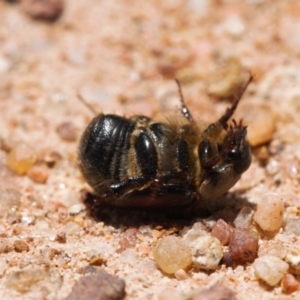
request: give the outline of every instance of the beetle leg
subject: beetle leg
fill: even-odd
[[[146,184],[151,180],[149,177],[143,176],[138,176],[140,177],[135,177],[129,178],[126,180],[118,183],[110,184],[110,189],[113,193],[115,195],[124,195],[128,192],[130,192],[133,190],[145,187]]]
[[[144,176],[132,177],[119,183],[114,183],[109,185],[111,192],[112,190],[113,195],[121,196],[133,190],[138,190],[142,188],[150,187],[150,186],[154,187],[156,186],[158,187],[167,183],[171,180],[175,179],[181,179],[185,177],[187,172],[181,171],[178,172],[174,173],[168,173],[158,177],[152,178],[148,176]]]
[[[250,76],[248,80],[240,92],[235,99],[230,108],[227,108],[225,113],[224,114],[219,120],[219,124],[221,124],[224,129],[227,129],[228,126],[227,123],[234,113],[242,97],[248,86],[252,81],[253,80],[253,76],[250,72]]]
[[[181,85],[178,79],[175,79],[175,80],[177,84],[180,97],[181,105],[181,112],[185,118],[189,121],[193,121],[193,118],[185,103],[183,95],[181,88]]]

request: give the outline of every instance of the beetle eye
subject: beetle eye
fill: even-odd
[[[238,157],[240,153],[240,152],[236,147],[234,148],[230,150],[229,149],[228,156],[228,157],[233,159],[238,158]]]

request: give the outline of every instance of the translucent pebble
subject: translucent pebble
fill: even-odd
[[[184,280],[189,278],[189,277],[185,270],[181,269],[179,269],[179,270],[174,273],[176,274],[174,274],[176,279],[179,280]]]
[[[194,243],[192,249],[192,257],[193,263],[196,268],[208,270],[213,270],[218,267],[219,263],[223,256],[223,250],[221,242],[216,238],[208,235],[204,236],[198,238]]]
[[[136,252],[133,251],[129,249],[125,249],[120,255],[120,262],[128,264],[134,266],[136,266],[138,262],[138,258]]]
[[[258,256],[262,256],[269,255],[275,256],[280,258],[283,259],[286,257],[287,253],[287,245],[279,240],[271,240],[269,241],[263,241],[259,246]]]
[[[65,141],[71,142],[76,140],[77,138],[77,130],[73,123],[69,122],[64,122],[59,125],[56,130],[61,139]]]
[[[266,144],[272,140],[275,129],[276,118],[271,107],[268,103],[261,103],[257,102],[255,106],[251,103],[242,102],[239,107],[239,111],[236,118],[242,116],[245,123],[249,128],[247,137],[250,145],[254,147],[260,145]]]
[[[52,291],[56,291],[60,289],[62,285],[62,278],[60,274],[57,270],[37,269],[26,269],[10,273],[7,277],[6,286],[11,289],[13,289],[21,293],[27,293],[31,291],[41,292],[43,294],[37,299],[48,299],[53,297],[49,296]],[[27,299],[29,297],[22,297]]]
[[[179,237],[171,236],[166,236],[159,240],[153,252],[154,259],[158,265],[165,273],[169,274],[173,274],[180,269],[184,269],[190,266],[192,263],[191,248],[185,245]]]
[[[49,223],[45,220],[38,220],[35,224],[35,228],[39,231],[44,233],[49,231],[50,227]]]
[[[276,284],[280,282],[284,275],[287,271],[289,267],[289,265],[285,262],[279,258],[274,256],[268,255],[257,258],[254,262],[253,266],[255,273],[256,276],[271,286],[275,286]]]
[[[255,212],[254,219],[261,229],[265,231],[276,231],[282,226],[284,209],[284,204],[282,200],[280,199],[278,195],[274,194],[267,194],[260,200],[257,206],[257,211]]]
[[[236,228],[231,235],[228,250],[225,254],[223,259],[224,263],[228,265],[243,264],[251,262],[257,257],[258,245],[258,238],[255,233],[248,229],[242,229]]]
[[[187,298],[177,290],[173,288],[165,288],[158,296],[158,300],[171,300],[169,299],[176,300],[184,300]]]
[[[192,298],[189,299],[194,300],[237,300],[236,296],[234,291],[230,290],[228,287],[224,286],[219,283],[218,283],[208,288],[202,288],[194,294]],[[247,300],[249,299],[248,297]]]
[[[76,204],[72,204],[74,205],[70,206],[68,211],[70,215],[77,215],[86,209],[85,208],[85,207],[83,203],[78,203]]]
[[[123,250],[127,249],[128,248],[133,248],[137,245],[138,239],[139,230],[136,228],[127,228],[129,229],[125,230],[121,237],[119,241],[120,249]]]
[[[220,219],[219,219],[212,228],[211,235],[212,236],[216,238],[220,241],[222,245],[228,245],[233,228],[227,223],[224,220]]]
[[[300,235],[300,219],[298,218],[286,218],[285,220],[284,229],[287,234],[294,234],[298,236]]]
[[[29,291],[36,284],[41,280],[42,280],[49,275],[47,270],[39,269],[37,270],[32,270],[18,271],[10,274],[7,281],[7,287],[14,289],[19,292],[21,293],[25,293]]]
[[[200,222],[196,222],[191,229],[187,230],[183,235],[183,242],[190,246],[194,243],[197,238],[204,235],[207,235],[207,230],[205,226]]]
[[[234,224],[236,228],[249,228],[252,222],[253,216],[254,213],[252,208],[248,206],[244,206],[240,211],[234,221]]]
[[[36,155],[33,149],[28,145],[24,143],[20,143],[10,151],[7,157],[7,161],[6,162],[8,167],[15,172],[21,175],[25,174],[32,166],[35,163],[36,159]]]
[[[74,222],[70,222],[72,221],[68,222],[65,226],[65,231],[66,233],[72,235],[72,234],[76,234],[81,231],[79,230],[81,229],[79,225]]]
[[[294,248],[289,250],[285,258],[285,260],[290,266],[290,272],[297,275],[300,275],[300,249],[296,248]]]
[[[48,178],[48,171],[45,167],[39,166],[33,166],[28,170],[27,175],[28,177],[35,182],[43,184],[46,183],[46,182]]]
[[[21,2],[21,9],[29,16],[33,19],[41,20],[46,21],[54,21],[58,18],[59,18],[62,13],[64,9],[64,1],[62,0],[51,0],[43,1],[29,0],[25,0]]]
[[[292,293],[299,289],[299,283],[295,277],[291,274],[288,273],[283,276],[281,284],[282,290],[283,293],[288,294]]]

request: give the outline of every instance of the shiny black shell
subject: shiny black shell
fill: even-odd
[[[191,147],[191,135],[188,140],[184,136],[193,134],[195,138],[194,144],[196,145],[196,132],[187,132],[187,128],[178,127],[175,131],[173,125],[155,122],[144,116],[135,116],[128,119],[115,115],[99,115],[91,121],[82,138],[79,150],[79,159],[82,172],[87,181],[98,195],[104,195],[108,202],[116,205],[127,206],[172,206],[181,203],[186,204],[194,200],[197,196],[193,174],[195,166],[193,162],[196,158]],[[193,131],[192,125],[188,130]]]

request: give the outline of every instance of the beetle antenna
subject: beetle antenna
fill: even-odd
[[[95,110],[93,106],[84,99],[82,95],[78,92],[77,95],[78,98],[81,102],[82,103],[92,112],[95,116],[98,115],[97,111]]]
[[[228,126],[227,123],[234,113],[242,97],[248,86],[252,81],[254,77],[250,71],[250,76],[248,80],[240,92],[236,97],[233,102],[230,108],[227,108],[225,113],[219,120],[219,122],[223,127],[225,130]]]
[[[184,117],[190,121],[193,121],[193,118],[185,103],[181,87],[180,81],[177,79],[175,79],[176,83],[178,87],[178,91],[180,96],[181,106],[181,112],[184,116]]]

